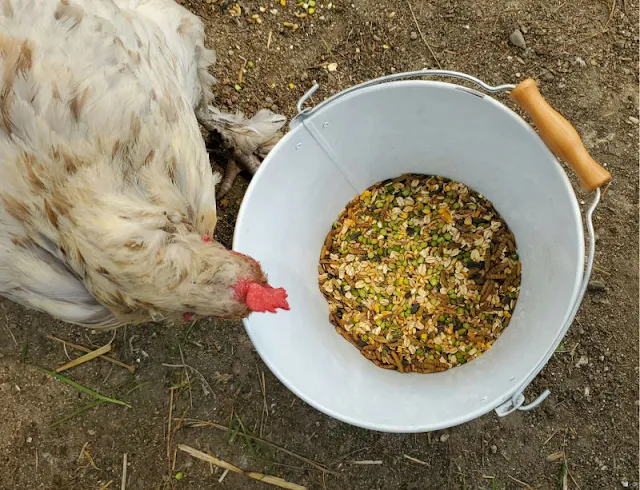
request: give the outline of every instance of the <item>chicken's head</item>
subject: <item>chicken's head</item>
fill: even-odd
[[[269,285],[265,274],[257,261],[243,254],[228,250],[207,237],[203,237],[204,247],[200,249],[200,269],[195,282],[199,291],[192,297],[200,299],[197,303],[186,307],[185,319],[194,314],[201,316],[209,316],[238,319],[246,317],[252,312],[269,312],[274,313],[279,309],[288,310],[287,294],[283,288],[274,288]]]

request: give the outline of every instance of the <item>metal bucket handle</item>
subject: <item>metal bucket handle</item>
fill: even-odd
[[[611,181],[611,174],[592,159],[588,154],[574,128],[558,113],[546,103],[538,91],[533,80],[528,79],[517,85],[507,84],[492,86],[473,76],[463,73],[446,70],[420,70],[389,75],[374,79],[349,88],[325,100],[312,108],[303,107],[320,86],[316,83],[300,98],[297,104],[298,113],[289,124],[292,129],[319,109],[353,92],[369,87],[393,81],[426,76],[430,77],[439,76],[456,78],[473,83],[488,93],[499,93],[511,91],[511,96],[530,116],[538,128],[540,136],[555,155],[570,164],[580,179],[583,189],[594,192],[594,197],[585,214],[588,238],[586,265],[578,294],[554,344],[524,383],[514,389],[513,394],[495,409],[496,415],[503,417],[516,411],[529,411],[540,405],[550,394],[550,390],[546,389],[530,403],[525,405],[524,391],[548,362],[573,322],[584,297],[593,268],[595,253],[595,233],[593,223],[593,215],[600,201],[601,195],[600,187]],[[461,90],[469,90],[461,86]]]

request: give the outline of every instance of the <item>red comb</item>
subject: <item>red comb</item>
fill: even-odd
[[[275,313],[277,309],[290,310],[287,300],[287,292],[282,288],[274,288],[268,285],[264,285],[257,283],[250,283],[247,288],[245,303],[252,312],[270,312]]]

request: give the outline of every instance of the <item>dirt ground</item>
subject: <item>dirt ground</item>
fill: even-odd
[[[223,472],[174,450],[178,443],[187,444],[249,470],[264,472],[313,489],[560,489],[564,461],[569,470],[565,489],[638,489],[638,0],[508,0],[336,0],[330,9],[328,0],[317,0],[314,15],[302,19],[293,15],[303,7],[240,0],[240,16],[233,17],[234,3],[221,6],[216,1],[190,0],[184,4],[205,20],[209,45],[217,50],[218,104],[251,113],[268,106],[292,117],[297,99],[317,80],[322,86],[314,102],[351,85],[388,73],[440,66],[472,74],[492,83],[515,82],[530,75],[539,79],[543,94],[578,128],[594,158],[606,164],[616,178],[596,216],[598,239],[595,277],[605,289],[588,292],[575,322],[557,353],[527,391],[528,400],[548,387],[553,394],[536,410],[499,419],[492,413],[465,425],[437,433],[408,435],[375,433],[337,422],[307,406],[280,384],[259,359],[239,322],[213,320],[175,325],[151,325],[116,331],[112,356],[135,367],[135,373],[100,359],[69,371],[68,376],[80,384],[129,403],[132,408],[106,403],[95,407],[95,399],[45,375],[40,368],[52,369],[68,360],[62,344],[47,338],[48,334],[93,348],[106,344],[114,334],[92,332],[58,322],[4,301],[0,322],[0,489],[110,489],[121,488],[124,453],[127,457],[127,489],[267,488],[265,484],[231,472],[219,483]],[[228,246],[246,181],[241,179],[221,205],[218,238]],[[251,433],[325,466],[325,470],[274,447],[249,438]],[[231,427],[231,431],[193,425],[188,419],[208,420]],[[528,48],[517,47],[508,40],[514,29],[520,29]],[[297,24],[298,29],[283,26],[284,21]],[[71,359],[80,353],[67,347]],[[237,79],[244,65],[243,82]],[[353,461],[374,461],[366,466]]]

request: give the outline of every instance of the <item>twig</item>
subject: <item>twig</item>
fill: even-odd
[[[559,431],[559,429],[557,429],[543,442],[542,446],[545,446]]]
[[[122,475],[121,486],[121,490],[126,490],[127,472],[127,453],[123,453],[123,464]]]
[[[250,434],[246,434],[247,437],[259,443],[264,444],[284,453],[310,465],[311,466],[323,472],[329,473],[335,476],[339,475],[327,467],[315,461],[295,453],[285,448],[267,440]],[[190,427],[195,428],[200,428],[207,427],[214,428],[226,432],[232,432],[231,428],[215,422],[192,419],[185,419],[185,423]]]
[[[360,452],[364,451],[369,449],[369,447],[365,447],[350,452],[340,457],[334,461],[330,463],[330,466],[334,466],[348,457]]]
[[[51,335],[47,335],[46,338],[59,342],[67,346],[86,353],[92,352],[92,350],[88,348],[81,345],[75,344],[64,340]],[[122,362],[118,360],[108,356],[101,355],[99,358],[115,364],[128,370],[132,373],[135,371],[135,366],[129,365]]]
[[[99,400],[106,402],[124,406],[128,408],[133,408],[130,404],[114,398],[108,397],[97,392],[91,389],[79,384],[64,376],[60,374],[41,368],[44,372],[56,379],[65,383],[77,390],[87,394]]]
[[[605,23],[605,27],[606,27],[610,24],[613,19],[616,5],[616,0],[613,0],[612,5],[610,10],[610,14],[606,24]]]
[[[280,478],[256,472],[247,471],[225,461],[216,458],[206,453],[200,451],[189,446],[178,444],[178,449],[194,457],[203,461],[208,462],[225,469],[245,476],[250,478],[283,488],[291,490],[306,490],[306,487],[292,483]]]
[[[510,475],[507,475],[509,478],[518,483],[522,485],[526,488],[529,489],[533,488],[531,485],[515,478]]]
[[[354,461],[349,461],[350,464],[359,465],[379,465],[383,464],[383,460],[361,460],[357,461],[353,460]]]
[[[166,367],[175,368],[186,368],[190,369],[197,374],[200,378],[203,385],[203,390],[206,396],[213,392],[213,390],[202,373],[195,368],[189,365],[185,364],[174,364],[162,363],[162,366]]]
[[[5,321],[5,327],[9,333],[16,347],[18,346],[18,344],[14,335],[11,329]]]
[[[107,483],[102,486],[101,486],[99,490],[104,490],[108,488],[113,482],[113,480],[109,480]]]
[[[425,45],[428,49],[436,62],[436,63],[441,70],[442,67],[435,53],[431,47],[428,43],[420,27],[410,2],[407,0],[407,4],[409,8],[413,18],[414,22],[419,33]]]
[[[261,415],[260,428],[259,433],[261,437],[263,434],[264,426],[268,420],[269,412],[267,404],[266,393],[266,384],[264,375],[264,371],[259,372],[258,374],[260,386],[263,397],[263,407]]]
[[[412,462],[417,463],[423,465],[430,465],[426,462],[410,456],[406,454],[402,455],[408,460]]]
[[[168,467],[170,470],[172,466],[171,463],[171,450],[172,428],[173,405],[174,397],[174,389],[170,389],[170,394],[169,415],[167,429],[167,447],[166,449],[167,453],[167,457]]]
[[[272,31],[270,30],[268,35],[267,46],[266,46],[268,51],[270,48],[272,37]]]
[[[59,373],[89,361],[106,353],[111,350],[111,344],[106,344],[106,345],[83,355],[55,369],[55,373]]]
[[[227,475],[229,471],[228,469],[224,469],[224,470],[221,476],[219,477],[218,482],[221,484]],[[210,464],[211,465],[212,465],[211,461]]]

